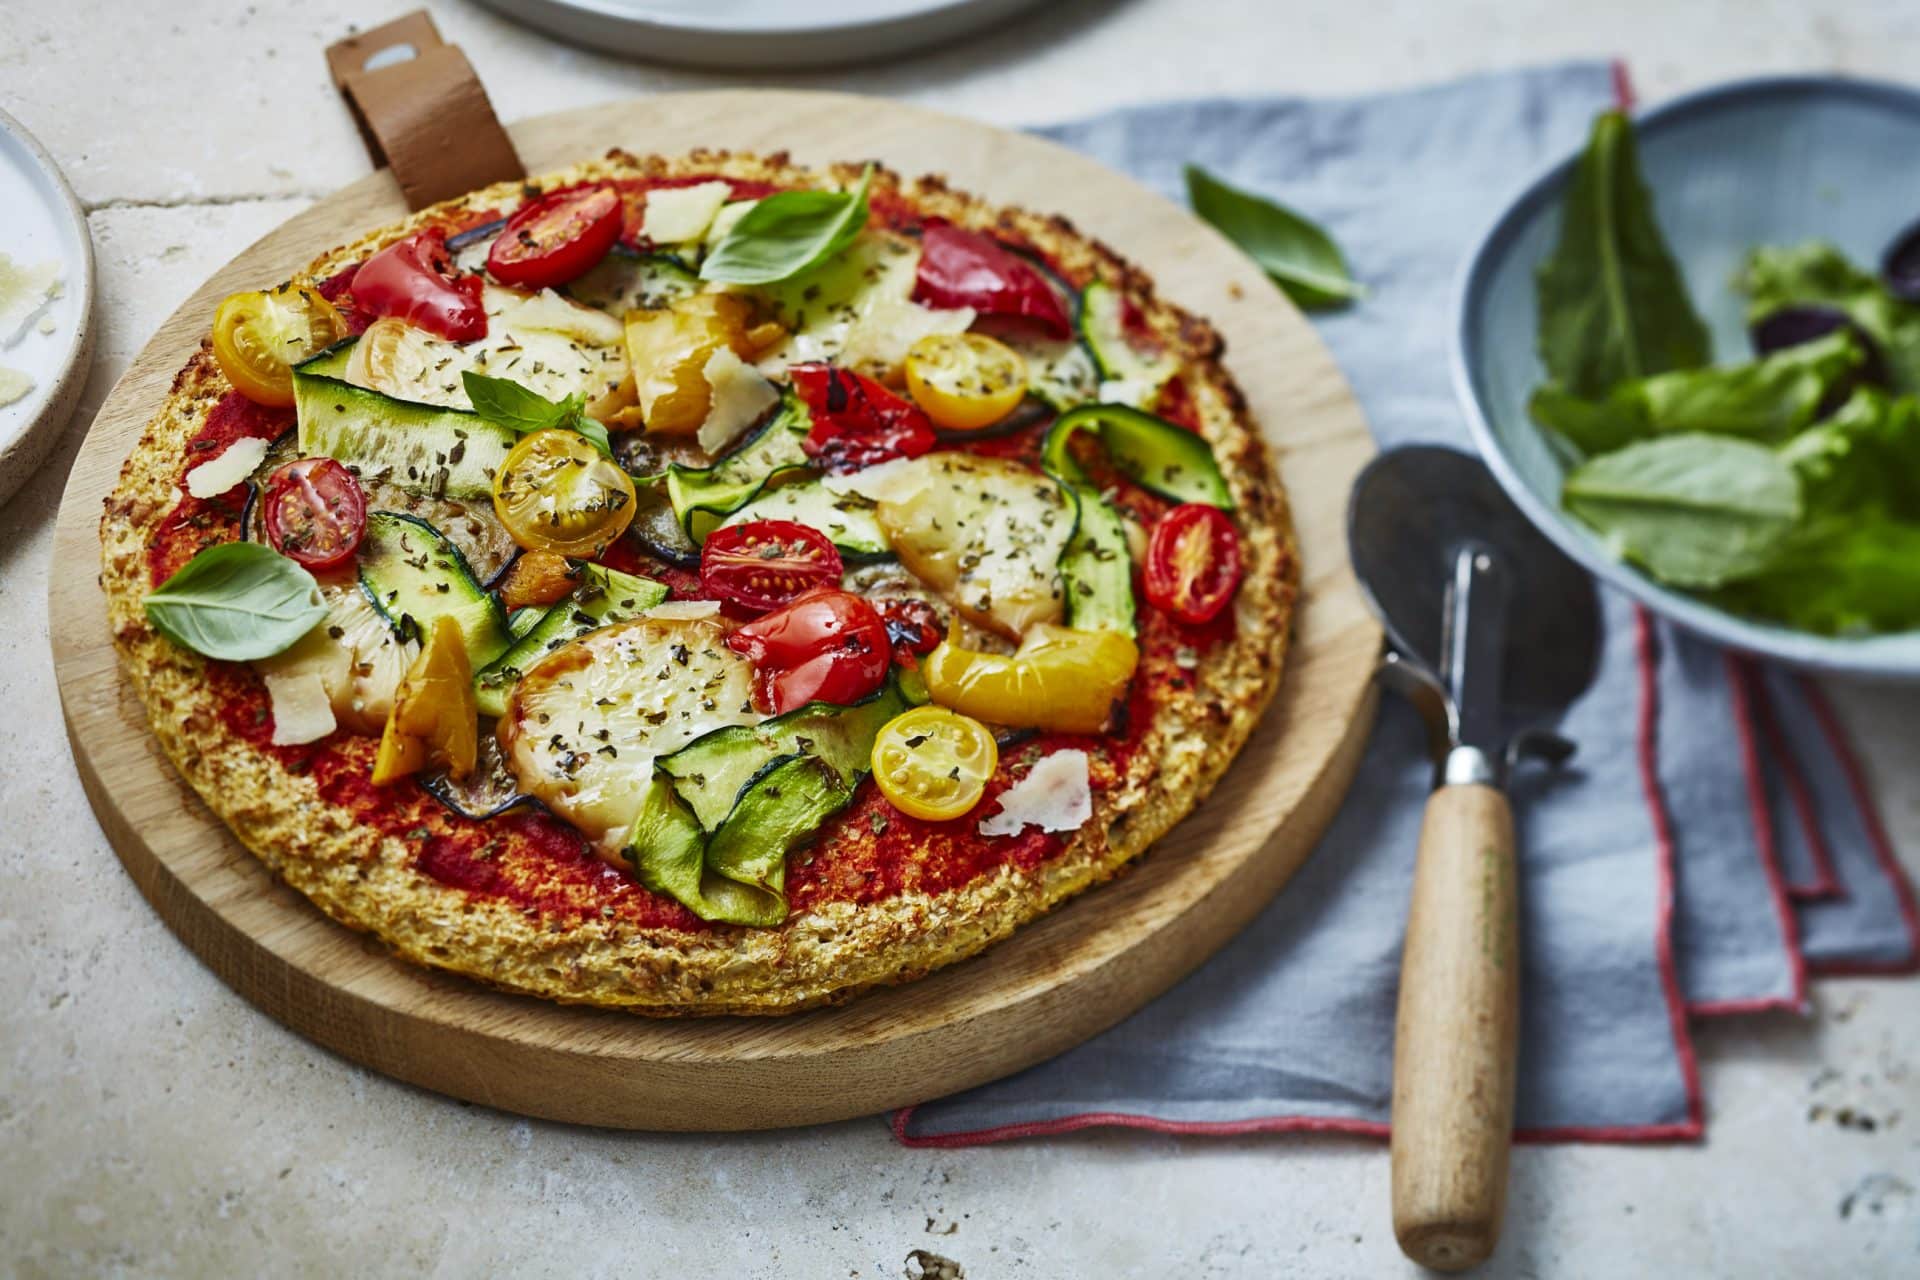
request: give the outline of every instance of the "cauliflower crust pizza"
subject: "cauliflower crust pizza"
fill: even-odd
[[[1210,326],[1159,299],[1145,275],[1059,218],[990,206],[931,177],[909,182],[872,166],[796,167],[785,157],[702,152],[671,159],[612,153],[604,160],[440,204],[322,256],[297,278],[228,297],[125,464],[101,525],[112,635],[165,750],[202,799],[269,868],[330,916],[414,962],[519,993],[656,1015],[786,1013],[915,978],[980,950],[1124,866],[1206,797],[1271,701],[1286,653],[1298,574],[1287,505]]]

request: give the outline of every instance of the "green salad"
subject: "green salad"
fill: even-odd
[[[1640,176],[1630,121],[1613,111],[1599,117],[1569,187],[1559,245],[1538,272],[1539,350],[1549,378],[1530,398],[1530,412],[1570,462],[1561,497],[1566,510],[1597,533],[1612,551],[1660,581],[1733,611],[1817,633],[1854,634],[1920,628],[1920,309],[1826,243],[1755,247],[1731,285],[1744,295],[1755,355],[1739,363],[1712,365],[1709,336],[1657,224],[1651,194]]]

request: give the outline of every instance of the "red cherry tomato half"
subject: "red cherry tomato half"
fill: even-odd
[[[1036,265],[987,236],[934,219],[922,228],[922,253],[917,270],[913,300],[937,308],[971,308],[985,315],[1005,316],[1031,321],[1053,338],[1070,338],[1071,326],[1064,301]]]
[[[601,261],[617,240],[622,230],[623,208],[620,194],[611,186],[600,185],[555,192],[524,207],[512,216],[492,245],[487,258],[487,271],[502,283],[536,289],[558,286],[580,277]]]
[[[1177,506],[1159,521],[1150,537],[1143,577],[1147,601],[1182,622],[1195,625],[1210,622],[1222,612],[1233,597],[1242,576],[1242,560],[1239,535],[1227,517],[1215,507],[1193,503]]]
[[[757,520],[718,529],[709,535],[702,550],[700,579],[703,595],[760,612],[780,608],[814,587],[838,584],[844,569],[837,548],[825,535],[801,523],[783,520]]]
[[[263,498],[263,524],[272,547],[310,570],[327,571],[350,562],[363,538],[366,522],[365,496],[355,476],[339,462],[328,458],[304,458],[283,465],[267,478]]]
[[[727,639],[728,646],[753,661],[762,699],[775,715],[818,700],[842,705],[857,702],[878,690],[890,668],[890,645],[885,623],[872,605],[858,596],[832,588],[818,588],[799,597],[782,610],[768,614],[735,630]]]
[[[787,370],[795,391],[808,406],[813,424],[801,447],[821,468],[838,475],[897,458],[917,457],[932,449],[936,441],[930,420],[919,407],[866,376],[824,364],[795,364]]]
[[[352,279],[351,294],[355,308],[372,316],[396,316],[422,329],[455,342],[466,342],[485,337],[488,322],[481,300],[481,278],[460,273],[454,267],[441,230],[430,228],[386,247],[362,264]]]
[[[897,658],[919,656],[931,652],[944,637],[938,612],[926,600],[908,597],[881,601],[878,607],[884,621]]]

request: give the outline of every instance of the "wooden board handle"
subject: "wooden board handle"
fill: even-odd
[[[1492,786],[1456,783],[1432,793],[1425,811],[1403,958],[1397,1017],[1391,1135],[1393,1220],[1396,1237],[1408,1258],[1437,1270],[1461,1270],[1488,1258],[1497,1243],[1504,1210],[1514,1106],[1519,977],[1515,850],[1511,810],[1504,794]]]
[[[420,10],[327,47],[326,56],[332,78],[345,99],[375,164],[390,166],[410,210],[415,210],[496,182],[523,177],[526,173],[474,70],[458,47],[444,42],[427,12]]]

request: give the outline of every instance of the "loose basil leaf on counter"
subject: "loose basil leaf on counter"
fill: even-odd
[[[1655,217],[1651,196],[1639,173],[1632,127],[1625,114],[1612,110],[1596,117],[1588,146],[1576,165],[1565,199],[1560,243],[1538,271],[1539,351],[1550,377],[1570,394],[1590,400],[1605,396],[1617,383],[1706,363],[1710,349],[1708,332],[1691,304],[1683,277],[1665,243]]]
[[[1195,165],[1185,169],[1189,201],[1196,213],[1241,248],[1298,305],[1307,310],[1341,306],[1364,296],[1366,291],[1352,276],[1341,250],[1324,230],[1293,210],[1225,184]]]
[[[560,402],[551,401],[511,380],[482,375],[469,370],[462,373],[463,385],[479,416],[523,435],[546,429],[570,429],[582,435],[606,456],[612,457],[611,443],[604,425],[584,415],[584,399],[577,395]]]
[[[1663,436],[1593,458],[1567,474],[1561,499],[1568,510],[1595,530],[1616,556],[1638,562],[1662,582],[1678,587],[1713,588],[1762,572],[1800,521],[1803,508],[1800,484],[1793,467],[1772,449],[1739,438],[1695,433]]]
[[[733,226],[700,266],[700,277],[706,281],[752,285],[767,284],[791,278],[827,260],[849,244],[866,224],[869,213],[868,196],[873,170],[869,165],[851,192],[805,190],[782,192],[759,200]]]
[[[313,628],[327,614],[314,577],[304,568],[264,544],[235,541],[206,548],[144,598],[144,608],[153,626],[170,640],[207,657],[237,661],[265,658],[285,651]]]

